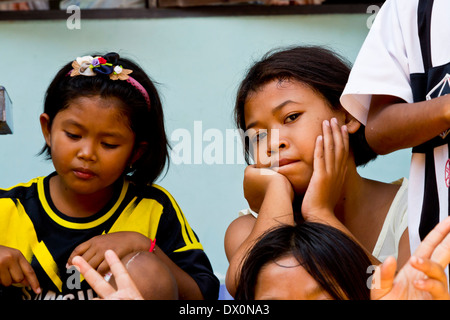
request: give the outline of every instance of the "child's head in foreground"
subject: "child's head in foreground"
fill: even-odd
[[[235,298],[241,300],[323,300],[327,299],[340,300],[370,300],[370,291],[367,285],[368,274],[366,269],[372,264],[363,249],[341,231],[325,224],[302,222],[295,226],[282,226],[269,231],[261,237],[250,251],[244,261]]]

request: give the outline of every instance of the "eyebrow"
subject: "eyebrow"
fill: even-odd
[[[279,112],[287,105],[291,103],[299,104],[299,103],[292,100],[286,100],[277,106],[272,109],[272,115],[276,115]],[[251,123],[246,127],[246,131],[247,130],[257,125],[260,122],[256,121]]]

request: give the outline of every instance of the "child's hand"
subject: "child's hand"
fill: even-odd
[[[418,300],[441,299],[450,299],[447,284],[448,280],[442,270],[447,267],[450,261],[450,216],[437,225],[420,244],[415,253],[396,275],[396,260],[392,257],[387,258],[381,266],[377,268],[373,277],[375,281],[371,290],[371,299],[376,300]],[[428,279],[423,276],[427,275]]]
[[[35,293],[38,294],[41,292],[40,286],[36,275],[33,269],[30,264],[19,250],[3,246],[0,246],[0,284],[7,287],[13,284],[20,284],[26,287],[30,286]]]
[[[287,178],[281,174],[274,171],[274,170],[267,168],[258,168],[254,165],[250,165],[245,169],[244,176],[244,195],[251,209],[258,213],[260,209],[268,188],[270,184],[279,186],[279,187],[284,189],[290,196],[293,202],[294,192],[291,184]]]
[[[340,128],[334,117],[331,122],[327,121],[323,121],[323,136],[317,137],[314,155],[314,171],[303,200],[302,207],[302,214],[305,220],[309,220],[312,218],[322,218],[326,215],[330,214],[334,216],[334,209],[341,194],[341,190],[345,179],[349,149],[349,138],[346,126]]]
[[[117,291],[95,270],[82,257],[78,256],[74,257],[73,260],[74,265],[79,268],[81,273],[92,288],[102,299],[111,300],[144,300],[126,269],[114,251],[108,249],[105,253],[105,257],[106,261],[110,267],[118,288]]]
[[[443,267],[440,264],[429,259],[425,259],[419,258],[412,256],[410,260],[411,265],[416,269],[424,273],[425,275],[424,279],[414,280],[414,286],[418,289],[427,292],[431,295],[433,300],[450,300],[450,295],[448,289],[448,280]]]
[[[121,258],[130,253],[141,251],[148,251],[150,247],[150,239],[137,232],[117,232],[96,236],[75,248],[68,260],[68,264],[72,265],[72,259],[76,256],[81,256],[85,260],[95,269],[101,274],[106,274],[109,270],[108,264],[105,260],[105,252],[109,249],[113,250]]]

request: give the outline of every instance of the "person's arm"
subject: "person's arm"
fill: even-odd
[[[397,97],[381,95],[374,95],[372,98],[365,131],[367,141],[373,150],[379,154],[387,154],[394,151],[419,145],[433,138],[449,128],[450,128],[450,95],[447,95],[426,101],[414,103],[408,103]]]
[[[294,225],[294,220],[292,204],[294,193],[291,185],[287,178],[277,173],[273,172],[270,181],[265,190],[264,199],[254,224],[247,224],[249,218],[240,218],[241,223],[245,223],[244,228],[248,231],[252,228],[245,240],[238,246],[238,243],[232,242],[234,248],[226,248],[229,257],[230,261],[226,276],[226,286],[229,293],[234,296],[237,286],[242,262],[259,237],[269,230],[280,225],[287,224]],[[246,172],[246,177],[252,176],[257,179],[259,175],[263,179],[267,178],[266,174],[271,174],[270,169],[258,169],[254,167],[250,167]],[[225,242],[226,247],[234,236],[232,229],[237,230],[240,228],[236,222],[231,229],[227,231],[227,238]],[[242,233],[237,236],[243,237]]]
[[[349,139],[347,127],[345,126],[340,127],[334,118],[329,122],[324,120],[323,127],[323,136],[317,137],[314,153],[314,171],[303,200],[302,205],[302,214],[305,220],[314,222],[327,224],[343,232],[351,238],[363,248],[371,261],[375,264],[379,264],[379,261],[366,249],[361,244],[358,240],[348,229],[335,215],[334,210],[341,193],[346,174],[349,149]]]

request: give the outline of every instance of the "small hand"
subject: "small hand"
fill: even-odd
[[[258,168],[254,165],[250,165],[245,169],[244,176],[244,195],[250,207],[254,211],[259,212],[260,209],[268,188],[270,184],[275,185],[286,190],[286,192],[291,198],[291,204],[295,195],[291,184],[287,178],[281,174],[269,168]]]
[[[95,269],[101,274],[105,274],[109,271],[109,267],[104,257],[105,252],[109,249],[114,251],[121,258],[130,253],[141,251],[147,251],[150,247],[150,239],[139,233],[135,232],[127,232],[117,232],[96,236],[76,247],[68,259],[68,265],[71,265],[73,257],[77,256],[81,256]]]
[[[411,258],[411,264],[415,269],[424,273],[425,277],[422,279],[414,281],[414,285],[417,289],[421,290],[430,294],[433,300],[450,300],[450,295],[448,287],[448,280],[444,270],[440,264],[429,259],[424,259],[413,256]]]
[[[371,290],[371,299],[376,300],[380,299],[391,300],[411,300],[448,299],[447,279],[443,274],[443,269],[447,267],[450,261],[450,216],[437,225],[427,236],[421,243],[411,258],[395,276],[396,266],[396,260],[392,257],[388,258],[375,272],[374,277],[376,281]],[[442,292],[447,291],[447,295]]]
[[[302,207],[302,213],[305,220],[313,218],[320,218],[324,214],[332,214],[341,194],[342,187],[345,179],[349,149],[349,138],[347,129],[345,125],[340,128],[335,118],[333,118],[331,123],[327,120],[323,122],[323,136],[318,136],[316,142],[314,153],[314,171],[303,200]]]
[[[91,266],[86,260],[79,256],[75,256],[72,260],[73,264],[78,267],[81,273],[92,288],[102,299],[109,300],[144,300],[126,269],[114,251],[108,249],[105,253],[105,258],[115,279],[118,288],[116,290],[95,270]]]
[[[39,282],[35,273],[29,262],[28,262],[20,251],[16,249],[3,246],[0,246],[0,285],[7,286],[14,284],[20,284],[26,287],[30,286],[35,293],[38,294],[41,292]]]

